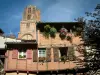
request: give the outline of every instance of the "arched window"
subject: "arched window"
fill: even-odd
[[[28,20],[31,19],[31,15],[28,15],[27,18]]]
[[[33,13],[35,13],[35,8],[33,8]]]
[[[28,13],[31,13],[31,8],[28,8]]]
[[[33,36],[29,34],[25,34],[22,38],[24,40],[32,40],[33,38]]]

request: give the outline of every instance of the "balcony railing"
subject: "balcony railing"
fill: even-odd
[[[42,47],[68,47],[73,45],[70,44],[40,44],[37,46]]]

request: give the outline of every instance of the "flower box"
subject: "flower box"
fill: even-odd
[[[43,62],[46,61],[46,57],[39,57],[39,62]]]

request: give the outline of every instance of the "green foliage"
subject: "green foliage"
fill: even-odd
[[[73,26],[73,32],[75,36],[80,36],[82,32],[82,27],[79,27]]]
[[[68,50],[68,59],[72,61],[76,59],[75,58],[74,47],[69,47]]]
[[[66,35],[60,34],[59,36],[63,41],[66,37]]]
[[[39,61],[42,62],[43,62],[47,59],[44,57],[39,57]]]
[[[50,25],[46,25],[45,27],[44,25],[44,30],[43,35],[47,38],[49,38],[50,30],[51,26],[50,28]]]
[[[43,34],[45,37],[45,38],[49,38],[49,33],[44,31]]]
[[[57,30],[55,29],[57,28],[51,27],[50,32],[50,36],[53,38],[55,38]]]
[[[44,31],[49,33],[51,28],[50,25],[46,25],[45,27],[44,25]]]
[[[94,11],[96,11],[91,13],[92,12],[86,12],[85,14],[93,19],[89,20],[88,19],[85,27],[85,34],[86,38],[84,39],[85,41],[86,47],[87,45],[91,47],[90,51],[88,53],[87,50],[89,49],[86,49],[86,57],[85,55],[86,67],[87,67],[91,69],[100,69],[100,64],[99,66],[100,62],[100,43],[99,45],[100,41],[100,4],[98,4]]]
[[[67,33],[67,29],[63,27],[60,29],[60,35],[59,35],[62,40],[66,38]]]
[[[26,55],[22,56],[23,55],[19,55],[19,58],[26,58]]]
[[[100,43],[99,45],[100,41],[100,4],[98,4],[95,9],[94,12],[87,12],[85,13],[87,17],[91,17],[91,19],[83,19],[83,17],[78,18],[77,21],[80,22],[79,20],[81,20],[81,22],[85,22],[82,24],[85,25],[84,28],[84,38],[83,36],[84,40],[85,48],[87,47],[91,47],[88,51],[88,49],[89,48],[85,49],[84,53],[85,59],[84,59],[86,63],[85,62],[85,67],[90,69],[95,70],[100,69]],[[76,31],[81,31],[81,29],[79,28],[77,28]]]
[[[61,61],[63,61],[65,63],[67,59],[67,56],[63,55],[65,56],[60,57]]]
[[[49,26],[51,25],[46,25],[45,27],[44,25],[44,30],[43,35],[47,38],[49,38],[50,35],[52,38],[55,38],[57,30],[55,29],[57,28],[51,27]]]
[[[71,42],[72,42],[72,37],[71,36],[67,36],[67,40]]]

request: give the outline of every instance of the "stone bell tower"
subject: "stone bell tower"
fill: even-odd
[[[22,21],[20,23],[20,31],[18,35],[19,40],[20,39],[27,40],[36,40],[36,22],[39,22],[40,20],[40,10],[37,9],[36,6],[35,6],[30,5],[26,7],[23,14]]]

